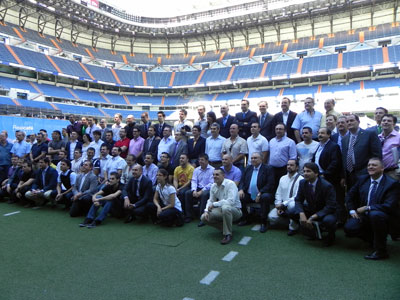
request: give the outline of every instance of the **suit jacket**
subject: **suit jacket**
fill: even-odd
[[[136,191],[136,186],[134,183],[136,179],[133,177],[130,178],[128,182],[124,187],[123,191],[122,192],[122,196],[123,198],[128,197],[130,202],[130,203],[135,204],[136,207],[142,206],[147,204],[148,202],[152,201],[153,192],[152,185],[152,181],[145,176],[142,176],[139,186],[139,198],[136,194],[137,190]]]
[[[85,174],[81,173],[82,174],[78,174],[77,178],[72,190],[74,196],[80,192],[83,194],[82,196],[95,194],[97,192],[98,184],[97,176],[92,173],[94,172],[89,172],[86,177],[80,190],[80,186],[83,178]]]
[[[238,124],[239,126],[239,136],[245,139],[246,140],[251,134],[250,130],[251,126],[252,123],[257,122],[258,122],[257,114],[256,113],[249,110],[248,111],[245,116],[246,117],[243,117],[243,113],[241,112],[236,113],[234,122]],[[246,123],[248,124],[243,124]]]
[[[126,132],[126,136],[130,139],[133,139],[133,129],[135,128],[136,124],[134,121],[133,123],[126,125],[124,128]],[[120,137],[114,137],[114,139],[118,138]]]
[[[304,212],[304,208],[312,214],[317,214],[321,218],[329,214],[334,214],[336,211],[336,194],[333,185],[324,179],[318,176],[318,180],[315,189],[315,195],[314,200],[312,197],[307,187],[309,183],[304,179],[300,181],[298,190],[297,194],[295,198],[295,213],[298,214]]]
[[[376,204],[370,204],[371,210],[375,210],[383,212],[393,216],[398,214],[398,202],[400,198],[400,190],[399,183],[390,177],[384,174],[377,188],[375,196]],[[346,196],[346,206],[348,210],[355,210],[360,207],[368,205],[368,196],[371,183],[370,176],[368,175],[364,175],[359,177],[358,181],[356,183],[350,190]]]
[[[179,164],[180,155],[183,154],[187,154],[188,152],[188,148],[187,143],[183,140],[181,140],[177,148],[175,149],[175,144],[172,145],[171,150],[171,159],[173,168],[176,168]]]
[[[369,127],[365,130],[368,131],[374,132],[378,135],[379,134],[378,129],[378,125],[374,125],[376,126]]]
[[[356,140],[354,145],[355,163],[354,170],[357,172],[362,170],[366,168],[370,158],[375,157],[382,158],[382,150],[381,143],[376,133],[371,131],[360,129]],[[347,158],[348,149],[350,140],[350,134],[342,139],[342,154],[343,170],[346,170]]]
[[[45,174],[45,186],[43,183],[42,178],[42,174],[45,170],[39,169],[36,173],[36,177],[32,187],[33,190],[38,189],[42,190],[45,192],[49,190],[55,190],[57,185],[58,172],[54,169],[52,167],[48,167]]]
[[[234,122],[235,118],[233,116],[229,115],[228,114],[228,118],[225,126],[223,126],[223,119],[222,117],[217,119],[217,122],[220,126],[220,135],[226,138],[229,138],[230,136],[230,127]]]
[[[164,122],[162,127],[160,130],[160,124],[158,123],[154,125],[156,132],[156,136],[160,137],[161,139],[163,136],[163,131],[167,125],[168,126],[171,127],[171,126]]]
[[[274,173],[273,169],[269,166],[261,163],[257,178],[257,187],[260,193],[267,193],[274,194]],[[239,184],[239,190],[243,190],[246,194],[249,188],[254,167],[250,165],[246,167],[246,168]]]
[[[145,155],[149,152],[151,152],[153,155],[155,163],[157,160],[158,145],[160,141],[160,139],[158,139],[154,138],[149,148],[149,139],[147,138],[144,143],[142,156],[142,160],[144,161]]]
[[[198,159],[198,156],[201,154],[205,153],[206,138],[200,137],[199,138],[195,146],[193,148],[194,143],[194,139],[193,138],[189,139],[187,143],[189,159]]]
[[[68,160],[70,159],[70,155],[71,147],[70,149],[71,142],[69,142],[71,141],[67,142],[65,150],[67,151],[67,158]],[[82,142],[78,141],[77,142],[76,146],[74,150],[78,149],[82,149]]]
[[[296,144],[297,142],[294,133],[294,129],[292,129],[292,125],[297,115],[297,113],[293,112],[290,110],[289,109],[289,113],[286,126],[286,132],[288,137],[295,141]],[[276,128],[274,127],[279,123],[283,123],[283,114],[284,113],[280,112],[276,114],[275,115],[272,121],[272,128]],[[273,133],[273,137],[275,137],[275,130]]]
[[[329,139],[321,153],[319,160],[319,164],[323,170],[322,174],[327,181],[334,185],[339,183],[342,176],[342,160],[340,148],[337,144],[330,140]],[[312,158],[312,162],[315,162],[316,152],[315,152]],[[321,146],[318,146],[317,150],[318,152],[318,148]]]
[[[140,135],[142,138],[147,139],[148,135],[148,130],[147,130],[146,131],[145,124],[143,124],[139,126],[140,132],[141,132]],[[147,122],[150,124],[147,125],[147,129],[148,129],[151,125],[151,121]]]
[[[271,114],[267,112],[267,115],[262,126],[259,127],[261,127],[260,132],[261,135],[265,137],[268,141],[275,137],[275,127],[271,125],[273,125],[272,120],[274,119],[274,115]],[[261,113],[258,117],[258,122],[260,125],[261,117]]]

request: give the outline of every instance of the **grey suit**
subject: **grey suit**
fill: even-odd
[[[177,148],[175,143],[171,146],[170,150],[171,156],[171,164],[174,168],[178,166],[179,166],[179,161],[181,153],[182,154],[187,154],[188,152],[188,147],[186,142],[182,140],[181,140],[178,145]]]
[[[72,203],[70,210],[70,217],[76,217],[82,215],[86,215],[91,207],[92,201],[92,197],[97,191],[98,184],[98,180],[97,176],[92,173],[94,172],[89,172],[84,179],[85,173],[79,174],[74,185],[72,190],[73,196],[78,195],[76,194],[83,193],[76,201],[72,201],[72,196],[70,200]],[[82,182],[83,178],[84,178],[83,185]]]

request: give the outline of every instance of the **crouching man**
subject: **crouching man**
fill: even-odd
[[[211,187],[210,192],[210,196],[205,209],[201,217],[201,221],[212,226],[213,226],[222,231],[223,235],[223,238],[220,243],[224,245],[231,242],[233,236],[232,233],[232,223],[241,218],[242,214],[241,208],[241,204],[238,193],[238,189],[235,183],[229,179],[225,179],[224,171],[218,167],[213,173],[214,182]]]

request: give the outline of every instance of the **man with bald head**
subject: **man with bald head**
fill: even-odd
[[[327,121],[327,117],[330,115],[332,115],[336,117],[336,119],[342,115],[341,113],[334,110],[335,106],[335,100],[333,99],[326,99],[324,103],[324,107],[326,111],[326,113],[322,116],[320,126],[323,127],[327,127],[333,131],[333,129],[328,127],[326,122]]]
[[[260,113],[258,117],[259,122],[260,126],[260,134],[266,138],[269,141],[275,136],[274,131],[274,127],[272,127],[272,121],[274,116],[267,112],[268,108],[268,104],[266,101],[262,101],[258,104]]]
[[[230,127],[233,123],[234,121],[234,117],[229,114],[229,107],[227,104],[223,104],[220,109],[220,110],[222,117],[217,119],[217,122],[220,126],[220,135],[225,138],[229,138],[230,134]]]
[[[152,200],[153,192],[152,185],[152,181],[145,176],[143,176],[143,169],[141,165],[135,164],[132,170],[133,175],[128,182],[124,187],[122,194],[123,201],[123,205],[124,209],[128,216],[125,223],[129,223],[133,221],[136,216],[146,216],[146,204]]]

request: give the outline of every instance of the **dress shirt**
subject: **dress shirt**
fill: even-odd
[[[70,158],[71,162],[74,158],[74,152],[77,144],[77,140],[74,141],[76,142],[70,141],[70,145],[69,147],[70,151],[69,155],[70,154],[69,160]]]
[[[225,154],[230,154],[234,160],[237,156],[243,154],[247,155],[246,154],[248,153],[248,149],[246,140],[239,136],[238,136],[233,140],[230,138],[228,138],[224,141],[221,152]],[[235,163],[243,163],[244,159],[243,159]]]
[[[31,145],[24,140],[20,142],[15,142],[12,147],[11,152],[13,154],[19,157],[23,157],[24,155],[29,154],[31,149]]]
[[[212,203],[213,207],[222,207],[223,205],[227,205],[232,207],[241,208],[241,203],[239,199],[238,190],[237,186],[234,182],[230,180],[225,178],[220,186],[215,183],[213,183],[210,190],[210,197],[208,201],[206,206],[205,211],[208,211],[208,208]]]
[[[247,138],[248,151],[249,157],[248,161],[248,165],[250,165],[251,159],[252,154],[256,152],[263,153],[261,152],[269,151],[269,144],[267,139],[260,134],[255,138],[254,139],[253,135]]]
[[[295,198],[297,194],[299,183],[303,178],[304,177],[300,175],[297,179],[295,183],[294,183],[294,179],[296,178],[299,173],[295,172],[297,173],[293,174],[290,178],[288,174],[281,177],[279,183],[275,196],[275,200],[274,205],[278,205],[282,204],[286,206],[289,206],[290,202],[294,207]],[[293,186],[292,197],[290,197],[290,191],[292,190],[292,186]]]
[[[170,136],[167,138],[163,137],[160,141],[158,145],[158,150],[157,157],[158,161],[160,161],[161,155],[164,152],[166,152],[170,154],[171,156],[170,151],[172,146],[175,142],[175,140]]]
[[[339,132],[338,135],[338,139],[337,143],[342,151],[342,139],[347,136],[349,135],[349,131],[347,131],[345,135],[342,136]]]
[[[104,178],[104,171],[106,166],[108,162],[108,161],[112,159],[112,156],[108,154],[107,155],[106,157],[101,156],[100,158],[96,159],[98,160],[94,163],[94,169],[99,169],[99,175],[97,175],[101,178]]]
[[[83,158],[81,157],[77,160],[73,159],[71,162],[71,170],[76,173],[80,173],[80,169],[83,162]]]
[[[299,130],[301,133],[303,128],[307,126],[311,128],[313,133],[313,138],[316,139],[318,135],[318,131],[320,127],[322,115],[320,112],[314,110],[313,114],[311,114],[307,111],[306,110],[297,115],[292,125],[292,129]]]
[[[396,168],[398,163],[394,161],[394,157],[392,151],[393,148],[399,148],[400,146],[400,133],[394,130],[386,137],[382,133],[378,135],[382,143],[382,154],[384,166],[385,169],[390,168]]]
[[[225,141],[225,138],[219,135],[215,138],[211,136],[206,139],[206,145],[205,152],[209,157],[209,161],[212,162],[220,161],[222,160],[222,156],[221,151],[222,153],[222,147]]]
[[[326,127],[326,119],[328,115],[335,115],[338,119],[341,115],[342,117],[342,114],[332,109],[331,111],[328,111],[322,116],[320,124],[321,127]]]
[[[146,165],[144,166],[143,167],[143,175],[145,176],[152,181],[152,184],[155,185],[156,183],[156,176],[158,171],[158,167],[153,163],[151,165],[147,167]]]
[[[94,157],[95,159],[100,157],[101,153],[100,154],[100,149],[104,142],[100,139],[99,140],[97,143],[94,139],[89,145],[89,147],[91,147],[95,149],[95,153]]]
[[[131,154],[135,155],[135,157],[138,157],[138,154],[143,151],[143,147],[144,145],[145,139],[144,139],[140,136],[136,139],[134,138],[130,140],[129,146],[129,150],[128,153]]]
[[[11,154],[10,152],[13,146],[12,144],[6,141],[6,144],[4,145],[0,143],[0,165],[3,166],[7,165],[7,166],[11,165]]]
[[[93,132],[97,130],[101,130],[102,129],[95,124],[92,124],[92,126],[88,126],[85,131],[86,134],[89,134],[92,139],[94,139],[93,134]]]
[[[182,122],[179,120],[174,123],[174,132],[178,132],[179,131],[180,133],[181,128],[186,125],[190,127],[191,128],[193,127],[193,123],[190,121],[186,119]]]
[[[232,165],[230,170],[228,173],[223,165],[221,168],[224,172],[225,176],[225,179],[227,179],[231,180],[235,182],[240,182],[242,174],[241,170],[237,167],[233,165]]]
[[[283,122],[285,125],[286,127],[287,123],[287,122],[289,115],[290,110],[289,110],[286,112],[282,111],[282,118]]]
[[[207,138],[207,125],[208,125],[206,117],[203,117],[203,119],[198,119],[195,123],[194,125],[197,125],[201,127],[201,136],[205,138]]]
[[[116,172],[119,170],[124,170],[125,166],[127,165],[125,160],[121,157],[119,156],[115,156],[117,157],[111,157],[113,158],[109,159],[105,167],[105,171],[107,172],[108,178],[112,172]]]
[[[329,140],[323,144],[320,143],[315,154],[315,162],[317,165],[319,169],[321,175],[322,173],[323,175],[324,171],[321,167],[319,163],[320,157],[323,150],[326,145],[329,141]]]
[[[132,172],[134,165],[129,166],[127,163],[124,169],[123,169],[120,181],[123,184],[127,184],[128,182],[133,176]]]
[[[286,135],[279,139],[275,138],[271,139],[269,143],[270,151],[269,165],[273,167],[282,167],[286,166],[288,161],[291,159],[295,160],[297,157],[296,145],[293,140],[289,138]]]
[[[120,129],[125,127],[126,125],[127,124],[120,123],[119,125],[115,124],[112,125],[112,127],[113,137],[114,141],[119,141],[120,139],[119,133]]]
[[[195,168],[191,182],[191,190],[196,192],[198,188],[199,189],[209,190],[213,182],[213,173],[214,169],[215,168],[210,165],[206,165],[208,166],[204,169],[202,169],[201,166]]]

